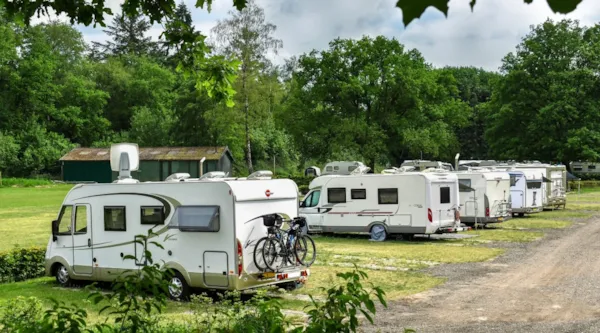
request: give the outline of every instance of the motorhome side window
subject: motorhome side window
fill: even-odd
[[[441,187],[440,190],[440,203],[443,204],[447,204],[451,202],[450,197],[450,187]]]
[[[108,206],[104,208],[104,217],[105,231],[126,231],[126,208],[123,206]]]
[[[596,168],[596,166],[594,165],[589,165],[588,168],[590,170],[595,170]]]
[[[154,225],[159,224],[164,224],[164,208],[161,206],[141,206],[141,224],[150,224]]]
[[[510,185],[511,187],[515,186],[517,182],[517,178],[516,175],[510,175]]]
[[[398,204],[398,189],[396,188],[384,188],[382,189],[378,189],[378,203],[381,204]]]
[[[182,206],[177,209],[175,216],[175,221],[171,224],[170,228],[177,228],[182,231],[195,232],[218,232],[220,229],[220,213],[219,206]]]
[[[527,188],[530,189],[540,189],[542,185],[542,183],[538,181],[531,181],[527,182]]]
[[[85,234],[87,231],[87,206],[79,205],[81,206],[76,206],[75,225],[75,233],[80,233]]]
[[[576,167],[575,166],[574,171],[578,172],[576,171],[582,171],[582,167]]]
[[[351,172],[357,168],[357,166],[348,166],[348,172]]]
[[[71,234],[72,212],[72,206],[68,205],[70,206],[63,206],[59,217],[59,220],[58,235],[69,235]]]
[[[333,167],[331,166],[327,166],[326,169],[326,171],[332,171],[333,169]]]
[[[351,189],[351,199],[355,200],[360,199],[366,199],[366,189]]]
[[[472,190],[471,185],[471,180],[469,179],[459,179],[459,191],[462,192],[469,192]]]
[[[328,203],[345,203],[346,201],[346,188],[328,188],[328,189],[327,193]]]

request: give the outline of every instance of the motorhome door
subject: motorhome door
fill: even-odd
[[[75,206],[75,212],[72,237],[73,237],[73,269],[76,274],[80,274],[91,275],[93,270],[93,259],[92,238],[91,215],[91,207],[88,205],[83,204]]]
[[[316,229],[321,229],[323,222],[323,217],[325,212],[319,205],[321,190],[314,190],[307,194],[307,195],[301,203],[301,206],[299,211],[301,216],[305,217],[309,226],[309,230]]]

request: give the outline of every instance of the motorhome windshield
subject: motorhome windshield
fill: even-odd
[[[530,189],[540,189],[542,186],[542,182],[540,181],[528,181],[527,184],[527,188]]]

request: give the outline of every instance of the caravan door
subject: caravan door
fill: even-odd
[[[525,183],[526,181],[524,176],[515,174],[510,174],[510,179],[511,185],[510,189],[511,205],[512,209],[520,209],[525,207],[525,190],[526,186]]]
[[[307,195],[301,203],[301,206],[299,210],[300,216],[305,217],[307,221],[309,231],[310,230],[321,230],[323,224],[323,220],[325,212],[325,210],[321,209],[319,205],[321,190],[314,190],[307,194]]]
[[[76,274],[91,275],[93,270],[92,232],[91,223],[91,206],[84,204],[79,204],[75,206],[75,212],[72,237],[73,237],[73,270]]]

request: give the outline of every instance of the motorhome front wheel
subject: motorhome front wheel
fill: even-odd
[[[57,281],[60,285],[65,286],[69,285],[70,281],[70,279],[68,271],[66,267],[61,264],[58,264],[60,265],[56,268],[55,275]]]

